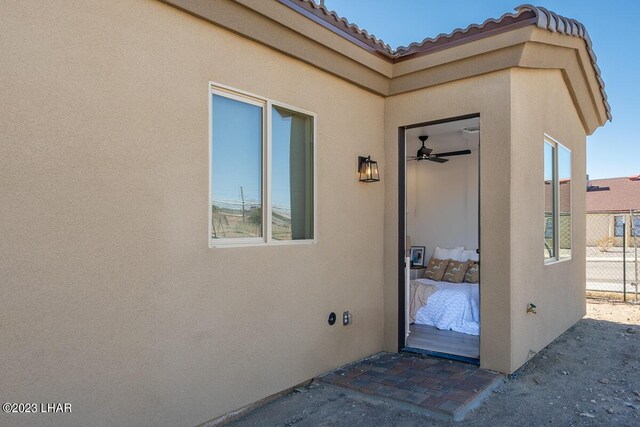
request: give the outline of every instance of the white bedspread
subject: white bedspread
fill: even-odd
[[[438,290],[428,298],[427,304],[418,310],[415,323],[434,326],[441,330],[451,330],[467,334],[478,335],[480,330],[479,317],[479,289],[478,284],[461,283],[457,284],[433,281],[428,279],[419,279],[419,281],[437,286]]]

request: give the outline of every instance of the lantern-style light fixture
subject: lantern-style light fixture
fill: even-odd
[[[375,182],[380,181],[379,173],[378,169],[378,165],[376,161],[371,160],[371,156],[364,157],[359,155],[358,159],[358,163],[359,181],[364,182]]]

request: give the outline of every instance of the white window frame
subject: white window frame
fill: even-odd
[[[626,217],[623,213],[618,215],[614,215],[613,218],[613,237],[616,238],[622,238],[626,233]],[[617,228],[616,220],[617,218],[621,218],[623,226],[622,234],[619,235],[615,233],[618,231],[616,230]]]
[[[545,265],[572,260],[573,253],[573,184],[569,195],[571,222],[570,237],[571,255],[567,257],[560,257],[560,188],[559,165],[559,148],[565,148],[570,153],[570,179],[573,183],[573,155],[572,150],[546,133],[544,135],[544,143],[547,143],[554,147],[553,166],[553,178],[554,208],[553,212],[554,224],[554,258],[544,258]],[[546,223],[545,225],[545,232],[543,235],[543,243],[546,232]],[[543,187],[543,202],[545,196]],[[544,171],[544,162],[543,169]]]
[[[209,168],[208,195],[208,234],[209,248],[222,248],[256,246],[270,246],[312,244],[317,243],[317,131],[317,114],[294,106],[211,81],[208,83],[209,126],[208,155]],[[262,144],[262,237],[248,238],[233,238],[213,239],[212,234],[212,200],[211,196],[212,164],[212,143],[213,129],[212,125],[213,101],[213,95],[217,95],[258,106],[263,108],[262,123],[263,121]],[[271,183],[272,173],[272,107],[279,107],[308,116],[313,117],[313,239],[283,240],[273,240],[272,235],[272,210],[271,193],[272,187]]]

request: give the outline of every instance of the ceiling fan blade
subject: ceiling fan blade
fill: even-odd
[[[427,159],[428,160],[439,163],[444,163],[450,160],[442,158],[432,156]]]
[[[433,154],[434,156],[441,157],[446,157],[462,155],[466,155],[471,154],[471,151],[469,150],[459,150],[461,151],[456,151],[441,153]]]

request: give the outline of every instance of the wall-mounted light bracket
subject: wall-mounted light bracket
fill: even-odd
[[[371,156],[364,157],[359,155],[358,160],[358,165],[359,181],[364,182],[375,182],[380,181],[378,166],[376,161],[371,160]]]

